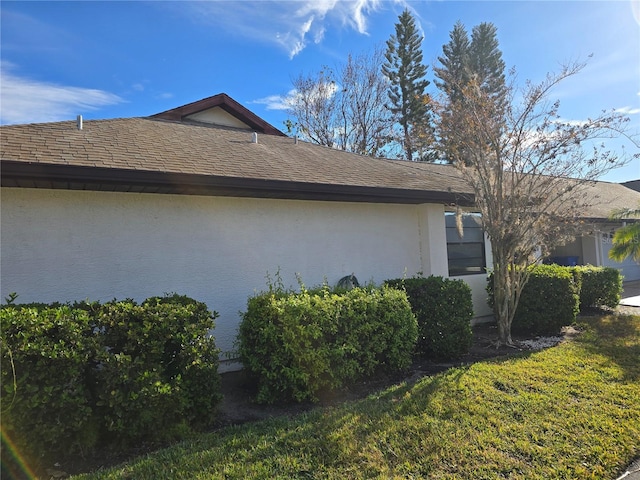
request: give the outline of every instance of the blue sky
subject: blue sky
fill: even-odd
[[[296,76],[343,63],[349,53],[358,54],[383,45],[393,32],[398,15],[408,6],[417,20],[424,35],[423,49],[429,80],[434,81],[432,68],[455,22],[460,19],[469,30],[480,22],[494,22],[506,66],[518,69],[518,82],[542,80],[548,72],[559,71],[560,64],[593,56],[584,70],[553,92],[561,102],[561,116],[578,121],[612,108],[628,113],[635,131],[640,133],[640,0],[601,1],[470,1],[342,0],[232,1],[74,1],[1,1],[1,37],[0,122],[4,124],[70,120],[80,113],[87,119],[146,116],[224,92],[281,130],[287,115],[282,108]],[[602,177],[609,181],[625,181],[640,178],[640,164],[636,162]],[[637,151],[633,144],[626,142],[626,151]]]

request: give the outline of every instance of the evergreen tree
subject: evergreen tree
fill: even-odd
[[[435,75],[440,81],[435,80],[438,87],[445,95],[446,100],[440,112],[439,127],[440,151],[449,162],[452,158],[463,159],[466,164],[470,163],[469,155],[462,151],[459,143],[451,142],[446,133],[455,131],[460,121],[454,113],[462,111],[461,104],[469,100],[462,92],[471,87],[479,89],[485,96],[493,101],[496,113],[494,125],[499,131],[502,127],[499,121],[506,103],[505,66],[498,44],[496,27],[490,23],[481,23],[473,28],[471,41],[463,24],[458,20],[450,34],[450,41],[443,46],[443,56],[437,58],[441,66],[434,68]]]
[[[434,67],[434,72],[437,79],[435,82],[437,87],[445,94],[446,101],[439,113],[439,147],[443,158],[450,162],[455,158],[466,158],[467,156],[456,150],[463,148],[449,137],[449,132],[455,131],[457,119],[453,112],[459,110],[455,108],[463,99],[463,88],[469,84],[471,78],[470,43],[468,34],[463,24],[458,20],[450,34],[450,40],[448,44],[443,45],[443,56],[437,58],[442,67]]]
[[[470,74],[470,43],[467,31],[462,23],[458,20],[450,34],[450,40],[448,44],[443,45],[443,56],[437,58],[442,67],[434,67],[435,76],[441,81],[435,80],[436,86],[446,94],[451,101],[457,101],[461,99],[461,86],[465,85],[469,82]]]
[[[425,77],[427,68],[423,63],[423,55],[421,45],[422,39],[417,30],[415,20],[409,11],[405,10],[399,17],[399,21],[395,26],[395,32],[386,43],[387,47],[385,55],[386,62],[382,66],[383,73],[391,83],[388,94],[390,102],[388,108],[395,117],[401,128],[401,142],[403,153],[403,157],[408,160],[421,159],[427,156],[425,143],[430,141],[432,134],[430,118],[431,102],[425,90],[430,83]]]
[[[502,58],[502,53],[499,48],[498,44],[496,27],[491,23],[484,22],[478,25],[473,28],[472,33],[469,58],[470,62],[470,69],[475,80],[482,91],[497,102],[497,105],[504,106],[506,89],[505,82],[505,64]]]

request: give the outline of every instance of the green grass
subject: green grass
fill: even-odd
[[[640,317],[606,316],[586,319],[587,330],[574,340],[544,351],[509,359],[477,363],[469,367],[453,369],[410,385],[399,385],[362,400],[337,407],[320,409],[288,419],[282,418],[218,431],[108,470],[76,478],[93,479],[228,479],[263,478],[272,479],[449,478],[472,479],[495,478],[549,479],[616,478],[632,460],[640,455]]]

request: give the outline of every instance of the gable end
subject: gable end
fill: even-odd
[[[218,108],[222,110],[250,129],[259,133],[280,136],[286,136],[284,133],[262,119],[223,92],[219,94],[179,107],[152,115],[149,118],[161,119],[173,121],[183,122],[191,120],[209,123],[213,123],[217,117],[222,123],[217,124],[227,126],[241,126],[236,124],[228,118],[223,118],[215,112]]]

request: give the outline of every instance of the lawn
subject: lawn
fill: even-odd
[[[640,316],[609,316],[582,318],[584,331],[574,339],[549,349],[512,358],[477,363],[423,379],[412,385],[400,384],[359,401],[330,408],[321,408],[290,418],[283,418],[224,429],[132,461],[112,469],[76,477],[86,479],[244,479],[249,478],[292,479],[430,478],[491,479],[501,478],[546,479],[616,478],[633,459],[640,456]]]

